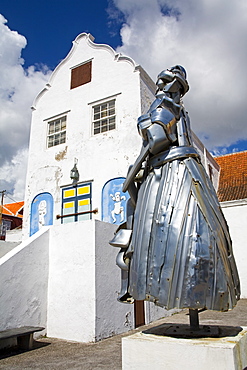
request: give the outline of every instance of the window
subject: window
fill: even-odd
[[[84,212],[91,211],[91,183],[86,183],[73,187],[67,187],[62,190],[62,216],[67,215],[71,216],[63,217],[61,218],[61,222],[64,223],[74,222],[78,221],[87,220],[91,219],[92,215],[91,213],[81,214],[79,213]]]
[[[116,125],[115,104],[115,100],[113,100],[94,106],[93,107],[93,133],[94,135],[108,131],[115,129]]]
[[[72,89],[78,87],[87,83],[91,82],[92,60],[88,62],[83,64],[79,66],[72,68],[71,73],[71,84],[70,88]]]
[[[1,239],[5,239],[6,233],[7,230],[11,230],[11,220],[2,219],[2,222],[0,226],[0,235]]]
[[[47,147],[49,148],[60,144],[65,143],[66,139],[66,116],[63,116],[63,117],[55,119],[56,120],[50,121],[48,123],[48,128]]]

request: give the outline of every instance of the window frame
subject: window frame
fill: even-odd
[[[92,113],[91,126],[91,132],[92,136],[97,136],[97,135],[116,130],[117,125],[116,102],[116,96],[114,96],[101,101],[96,102],[93,104],[91,104]]]
[[[69,211],[67,214],[76,214],[72,216],[61,217],[61,223],[63,224],[71,222],[74,222],[86,220],[92,220],[92,213],[90,213],[83,215],[78,215],[79,212],[83,212],[81,207],[86,206],[90,206],[85,209],[87,211],[92,211],[92,182],[88,181],[89,182],[85,182],[75,185],[77,186],[72,186],[72,185],[61,188],[62,192],[61,205],[61,214],[62,216],[66,215],[65,211],[64,213],[65,208],[73,208],[71,207],[64,207],[65,204],[74,203],[73,211]],[[71,196],[66,196],[64,192],[71,192]],[[90,201],[84,204],[78,204],[86,200]],[[81,192],[79,191],[85,187],[85,192]],[[86,191],[86,188],[89,188],[89,191]],[[74,190],[74,195],[72,194]]]
[[[69,110],[64,112],[45,119],[43,121],[46,125],[46,149],[50,149],[59,145],[65,144],[67,140],[68,119],[68,113],[71,111]],[[61,121],[64,117],[65,119],[65,128],[59,130],[56,132],[50,133],[49,130],[50,125],[52,122]],[[49,147],[49,137],[55,136],[55,134],[59,134],[64,133],[64,141],[61,142],[61,135],[58,139],[59,141],[55,146],[54,143],[55,137],[53,140],[53,145],[50,145]],[[62,124],[61,123],[61,128],[62,128]]]
[[[60,145],[66,143],[66,139],[67,121],[67,116],[63,116],[61,117],[47,122],[47,147],[48,149],[52,147]],[[53,132],[49,132],[53,124],[54,127]],[[65,121],[65,127],[63,126]],[[56,127],[58,127],[57,131]]]

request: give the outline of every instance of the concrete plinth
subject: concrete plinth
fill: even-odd
[[[240,370],[247,369],[247,327],[228,327],[229,330],[220,330],[220,337],[216,338],[208,338],[210,337],[187,339],[189,338],[178,338],[154,334],[141,332],[122,339],[122,369],[125,370],[153,369],[157,370],[161,369],[172,370],[207,370],[211,369],[224,370]]]

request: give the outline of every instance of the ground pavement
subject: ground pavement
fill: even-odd
[[[121,370],[121,341],[122,337],[165,323],[189,323],[188,309],[174,315],[160,320],[148,325],[144,326],[127,333],[109,338],[96,343],[85,344],[65,341],[52,338],[41,338],[35,342],[35,348],[30,351],[5,352],[4,354],[0,354],[0,369],[19,369],[23,370],[28,369],[47,369],[51,370],[56,369],[73,369],[92,370],[102,369]],[[247,298],[239,301],[236,307],[231,311],[225,313],[213,311],[204,311],[199,314],[200,320],[200,324],[208,325],[247,326]]]

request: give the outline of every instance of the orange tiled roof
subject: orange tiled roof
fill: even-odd
[[[7,204],[4,204],[3,207],[3,215],[15,216],[16,217],[22,218],[23,216],[24,215],[17,213],[20,212],[22,210],[24,205],[24,201],[21,201],[19,202]]]
[[[234,200],[243,199],[247,198],[247,151],[245,151],[214,158],[221,168],[220,171],[220,178],[219,182],[218,193],[219,201],[227,201]]]

